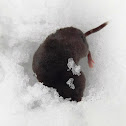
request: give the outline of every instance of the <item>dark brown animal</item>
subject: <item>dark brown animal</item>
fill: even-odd
[[[56,33],[49,35],[44,42],[43,42],[35,53],[33,58],[33,62],[32,67],[35,74],[36,72],[37,78],[40,82],[43,82],[46,86],[55,88],[61,97],[66,98],[71,98],[71,100],[76,101],[81,101],[83,94],[85,86],[85,80],[86,80],[84,75],[81,71],[81,76],[75,75],[70,71],[68,71],[68,65],[67,67],[68,60],[69,58],[73,58],[73,59],[77,65],[79,61],[82,57],[88,56],[88,61],[89,67],[93,67],[93,61],[91,57],[91,52],[90,54],[88,43],[87,45],[86,37],[92,33],[96,32],[101,29],[107,25],[107,22],[98,27],[89,31],[84,34],[83,33],[83,32],[76,28],[70,27],[65,28],[57,30]],[[75,79],[74,80],[73,84],[74,82],[75,89],[72,89],[65,83],[71,78]]]

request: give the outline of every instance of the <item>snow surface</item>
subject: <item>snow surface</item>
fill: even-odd
[[[126,0],[0,0],[0,126],[126,126],[126,70],[126,14],[125,16],[126,8]],[[78,28],[85,32],[107,21],[109,21],[109,25],[99,32],[93,34],[87,38],[92,56],[95,63],[93,70],[89,68],[87,62],[87,58],[82,59],[80,62],[81,67],[86,77],[86,87],[83,100],[78,103],[74,102],[70,102],[59,97],[55,89],[51,89],[42,85],[42,84],[37,81],[32,71],[32,58],[34,53],[40,44],[49,34],[62,27],[73,26]]]

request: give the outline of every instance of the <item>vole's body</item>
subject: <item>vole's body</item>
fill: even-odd
[[[70,98],[73,100],[80,101],[82,96],[83,96],[83,93],[85,85],[85,78],[82,72],[80,76],[74,75],[73,74],[71,71],[68,71],[68,65],[67,67],[68,59],[72,57],[77,65],[79,61],[82,57],[86,56],[88,50],[88,46],[84,37],[83,38],[83,33],[79,30],[75,28],[71,27],[68,28],[66,28],[58,30],[55,34],[52,34],[49,36],[47,38],[44,42],[44,43],[40,45],[34,56],[33,63],[33,70],[36,74],[39,81],[42,82],[47,86],[56,88],[59,94],[65,98]],[[74,80],[75,89],[74,90],[69,87],[66,83],[70,78],[73,78]],[[85,41],[85,45],[84,43]]]
[[[58,92],[63,98],[71,98],[71,100],[78,101],[80,101],[83,95],[84,90],[85,86],[85,77],[82,71],[80,76],[76,75],[73,75],[72,71],[68,71],[68,65],[67,67],[68,60],[69,58],[73,58],[74,61],[77,65],[81,58],[87,56],[88,52],[89,54],[88,45],[85,36],[81,30],[71,27],[67,27],[56,31],[56,33],[49,35],[44,42],[43,42],[35,53],[35,54],[33,58],[33,70],[36,74],[39,81],[44,83],[46,86],[55,88]],[[74,80],[73,84],[74,82],[75,89],[71,89],[66,83],[70,78],[73,78]]]

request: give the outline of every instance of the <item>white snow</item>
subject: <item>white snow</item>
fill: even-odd
[[[67,70],[70,71],[71,70],[73,74],[73,75],[77,75],[80,76],[81,75],[80,70],[81,72],[81,66],[80,65],[76,65],[73,59],[74,58],[69,58],[68,61],[67,65],[69,69]]]
[[[70,78],[66,83],[71,89],[75,89],[74,82],[73,84],[74,79],[72,78]]]
[[[48,0],[0,0],[0,126],[126,126],[126,75],[126,14],[125,16],[126,8],[126,0]],[[92,56],[95,63],[93,70],[89,68],[87,62],[87,58],[82,59],[80,62],[81,68],[85,75],[86,79],[86,87],[82,101],[78,103],[65,100],[59,97],[55,89],[49,88],[38,82],[37,81],[32,70],[32,58],[35,51],[46,37],[57,29],[63,27],[72,26],[80,29],[85,32],[107,21],[110,23],[102,30],[94,34],[90,35],[87,39]]]

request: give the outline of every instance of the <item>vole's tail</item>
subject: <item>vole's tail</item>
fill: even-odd
[[[88,31],[85,33],[84,34],[86,38],[87,36],[100,30],[105,27],[108,23],[109,22],[106,22],[104,23],[99,26],[95,28],[90,30],[91,31]]]

